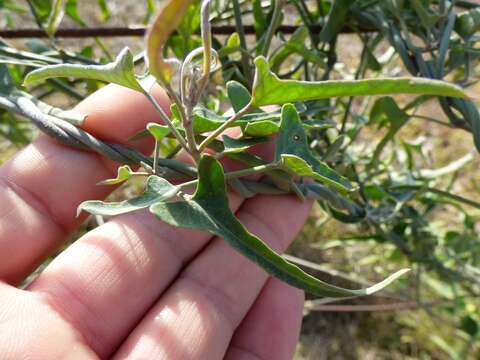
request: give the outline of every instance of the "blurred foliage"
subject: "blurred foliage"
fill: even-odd
[[[299,242],[290,251],[323,265],[318,274],[353,286],[366,283],[368,278],[379,278],[395,268],[407,266],[414,268],[414,275],[402,280],[383,297],[370,300],[374,305],[386,302],[415,302],[415,309],[390,313],[322,315],[312,306],[307,312],[298,358],[365,358],[480,359],[479,330],[480,284],[479,193],[478,154],[472,141],[480,148],[480,119],[475,102],[448,98],[434,99],[426,96],[413,99],[408,97],[344,98],[309,102],[302,112],[303,121],[332,123],[331,128],[322,127],[311,133],[310,144],[319,157],[360,187],[355,203],[363,210],[357,213],[343,213],[325,201],[319,203]],[[217,74],[206,101],[210,109],[218,111],[228,92],[221,84],[235,79],[251,89],[253,75],[253,58],[268,49],[270,66],[280,77],[304,80],[356,79],[407,74],[451,81],[475,90],[479,76],[480,5],[475,1],[417,0],[289,0],[276,20],[273,1],[213,0],[212,21],[213,26],[234,25],[237,31],[229,36],[216,36],[213,43],[222,60],[222,69]],[[24,2],[0,0],[0,13],[7,27],[15,27],[15,19],[28,15],[51,36],[47,41],[33,40],[14,45],[0,40],[0,63],[6,63],[11,76],[19,88],[26,73],[40,65],[73,62],[80,64],[101,64],[111,60],[109,44],[101,38],[68,47],[53,34],[67,20],[86,27],[90,20],[82,12],[82,3],[72,0],[63,1],[35,0]],[[98,89],[103,84],[92,80],[51,79],[28,90],[39,98],[70,106]],[[197,1],[188,11],[164,51],[181,58],[201,44]],[[29,143],[33,130],[25,121],[6,111],[0,109],[0,137],[17,146]],[[97,0],[95,4],[100,21],[110,22],[113,1]],[[143,22],[149,20],[159,2],[149,0],[137,6]],[[293,34],[278,32],[271,39],[269,30],[281,23],[298,26]],[[139,70],[143,69],[143,55],[140,51],[133,59]],[[357,55],[348,55],[347,47],[360,48]],[[245,27],[252,24],[254,35],[246,34]],[[320,338],[324,341],[322,349],[314,349]],[[165,142],[164,151],[171,153],[174,149]],[[341,35],[345,29],[353,34]]]

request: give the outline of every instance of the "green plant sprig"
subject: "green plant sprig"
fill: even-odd
[[[301,198],[321,199],[327,201],[339,217],[364,218],[370,214],[354,201],[358,190],[352,182],[316,156],[309,147],[308,132],[316,127],[301,120],[302,105],[309,101],[337,97],[402,94],[414,94],[469,99],[468,95],[459,87],[442,81],[420,78],[399,78],[312,82],[280,79],[271,71],[269,61],[262,56],[255,58],[255,74],[251,93],[239,83],[230,83],[229,101],[235,113],[228,118],[209,111],[200,111],[202,97],[212,72],[216,70],[219,59],[212,46],[209,18],[209,0],[203,0],[201,7],[201,19],[202,47],[194,50],[180,63],[175,59],[164,59],[164,45],[191,3],[187,0],[165,1],[147,36],[147,49],[146,56],[150,74],[167,92],[173,104],[172,116],[168,116],[150,94],[151,77],[141,77],[135,74],[133,58],[127,49],[123,50],[114,62],[106,65],[61,64],[41,67],[29,73],[25,79],[26,85],[57,77],[72,77],[92,79],[118,84],[143,93],[153,105],[165,125],[150,124],[145,133],[153,136],[156,142],[152,160],[127,147],[101,142],[63,119],[47,117],[26,95],[8,86],[2,90],[3,101],[10,109],[31,119],[44,130],[70,144],[90,148],[118,161],[131,165],[142,165],[145,171],[135,172],[126,167],[120,167],[118,177],[106,183],[116,184],[127,180],[133,176],[147,177],[146,191],[138,197],[117,203],[89,201],[80,205],[79,210],[85,210],[97,215],[111,216],[148,207],[160,220],[175,226],[205,230],[222,237],[234,248],[273,275],[295,286],[319,296],[339,298],[370,295],[380,290],[409,270],[400,270],[381,282],[365,289],[351,290],[328,284],[307,274],[295,265],[282,258],[257,237],[249,233],[229,210],[226,188],[236,182],[245,195],[267,192],[282,194],[295,193]],[[174,160],[162,158],[160,148],[165,138],[173,138],[196,161],[193,168],[183,166]],[[269,162],[248,153],[248,148],[270,137],[275,136],[275,159]],[[207,153],[211,149],[217,150],[218,156],[226,156],[243,162],[248,166],[242,170],[226,173],[217,159]],[[270,26],[262,53],[266,54],[275,30],[283,1],[277,1],[274,13],[277,20]],[[241,127],[242,135],[239,139],[219,138],[227,129],[236,126]],[[259,108],[266,105],[281,105],[281,113],[265,112]],[[265,178],[255,183],[242,178],[254,174],[265,174]],[[184,190],[193,187],[197,188],[193,196],[184,195]],[[174,78],[175,74],[181,75],[177,92]],[[181,177],[182,181],[177,185],[173,185],[173,179]],[[310,178],[312,183],[305,183],[297,178]],[[204,58],[200,64],[195,61],[200,54]]]

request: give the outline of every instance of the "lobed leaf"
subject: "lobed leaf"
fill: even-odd
[[[157,176],[150,176],[147,181],[147,186],[145,192],[138,197],[120,202],[106,202],[95,200],[83,202],[79,207],[77,213],[79,213],[83,210],[95,215],[106,216],[114,216],[146,208],[160,201],[165,201],[175,196],[178,192],[179,188],[171,184],[166,180]]]
[[[282,111],[280,128],[276,146],[275,159],[282,163],[285,168],[300,176],[308,176],[334,187],[342,191],[352,191],[353,187],[348,180],[337,173],[326,164],[322,162],[313,155],[309,148],[307,134],[302,124],[297,111],[293,105],[289,104],[283,106]]]
[[[134,173],[134,171],[127,165],[123,165],[125,166],[120,166],[117,171],[117,177],[113,179],[110,179],[99,182],[99,185],[116,185],[128,180]]]
[[[169,135],[171,131],[168,126],[164,125],[161,125],[157,123],[148,123],[146,127],[147,130],[155,139],[158,142],[162,141],[165,137]]]
[[[270,247],[257,237],[250,233],[245,228],[235,217],[229,207],[224,173],[220,163],[212,157],[207,155],[202,157],[199,166],[199,182],[194,196],[181,202],[169,203],[161,202],[150,206],[150,211],[160,219],[168,224],[179,227],[203,230],[224,238],[229,245],[260,266],[270,274],[296,287],[319,296],[340,298],[346,297],[370,295],[382,289],[409,270],[401,270],[379,283],[366,289],[352,290],[335,286],[322,281],[304,272],[298,267],[275,253]]]
[[[24,81],[24,85],[28,85],[40,82],[50,78],[65,77],[72,77],[97,80],[110,83],[114,83],[140,92],[144,91],[134,72],[134,68],[133,57],[128,48],[124,48],[117,57],[114,62],[103,65],[60,64],[43,67],[30,72],[26,77]]]
[[[332,80],[317,82],[311,82],[292,80],[281,80],[275,74],[271,72],[267,60],[263,57],[257,57],[255,61],[256,68],[252,104],[257,106],[292,103],[299,101],[314,100],[345,96],[363,96],[397,94],[421,94],[438,96],[470,98],[461,87],[442,81],[423,78],[394,78],[351,80]]]

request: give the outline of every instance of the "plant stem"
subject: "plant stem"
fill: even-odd
[[[434,188],[422,186],[423,185],[401,185],[392,187],[393,190],[397,189],[400,190],[413,190],[422,192],[426,192],[436,194],[440,196],[445,197],[464,204],[471,206],[475,208],[480,209],[480,203],[474,201],[454,194],[449,193],[449,192]]]
[[[269,163],[271,164],[262,165],[244,169],[236,171],[225,173],[225,179],[234,179],[251,175],[263,173],[270,171],[279,169],[280,165],[276,163]],[[180,189],[185,189],[194,186],[198,183],[198,179],[187,182],[180,185]]]
[[[170,120],[166,113],[164,111],[152,95],[146,91],[144,93],[149,101],[150,101],[157,111],[164,122],[169,128],[170,129],[177,140],[185,150],[190,154],[190,150],[182,135],[181,135]]]
[[[230,172],[225,174],[226,179],[233,179],[247,176],[255,174],[264,173],[269,171],[276,170],[280,168],[280,165],[276,163],[271,163],[269,164],[261,165],[236,171]]]
[[[203,78],[208,79],[211,69],[212,48],[211,27],[209,20],[209,10],[210,0],[204,0],[202,4],[201,15],[202,20],[201,27],[201,33],[204,52],[203,55],[204,60],[203,65]],[[203,91],[202,87],[199,88]]]
[[[268,55],[270,48],[271,42],[280,20],[281,20],[281,9],[282,9],[285,2],[285,0],[276,0],[273,14],[272,19],[268,28],[262,48],[261,54],[266,57],[268,57]]]
[[[157,139],[155,142],[155,148],[153,158],[153,172],[154,174],[158,174],[158,162],[160,150],[160,143]]]
[[[197,144],[195,138],[195,134],[193,128],[193,108],[190,104],[186,111],[186,117],[184,122],[183,122],[186,134],[188,144],[190,149],[190,153],[192,156],[197,165],[200,159],[200,152],[198,149]]]
[[[249,62],[248,51],[246,43],[245,33],[242,20],[242,15],[239,2],[238,0],[233,0],[233,7],[235,19],[235,24],[236,30],[239,36],[240,42],[240,46],[244,51],[241,52],[241,61],[244,75],[247,81],[249,86],[251,85],[253,78],[251,74],[250,66]]]
[[[252,105],[251,101],[242,109],[226,121],[218,128],[213,132],[201,143],[199,147],[199,151],[201,152],[214,140],[221,134],[231,125],[237,120],[247,113],[251,109]]]

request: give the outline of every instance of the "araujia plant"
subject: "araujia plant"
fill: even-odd
[[[276,253],[257,237],[248,232],[228,208],[227,186],[247,197],[259,193],[280,194],[295,193],[302,202],[305,198],[322,199],[340,214],[362,216],[362,209],[354,204],[358,190],[355,185],[315,156],[309,147],[308,134],[310,130],[330,126],[327,122],[303,122],[306,101],[336,97],[405,94],[417,94],[458,98],[469,98],[461,88],[445,82],[420,78],[393,78],[340,81],[309,82],[280,79],[271,71],[268,58],[260,56],[255,59],[255,74],[251,94],[242,84],[232,81],[226,87],[233,115],[218,114],[200,105],[211,74],[220,67],[220,60],[212,45],[209,18],[209,0],[203,0],[201,11],[202,47],[194,50],[182,60],[164,58],[164,45],[186,11],[191,1],[185,0],[165,1],[147,36],[146,55],[148,74],[136,75],[132,54],[125,48],[112,63],[105,65],[92,65],[64,64],[42,67],[28,74],[24,84],[32,84],[56,77],[74,77],[97,80],[124,86],[144,94],[158,111],[163,124],[149,123],[146,130],[136,136],[153,136],[156,144],[153,158],[146,157],[129,148],[103,143],[77,128],[83,116],[53,108],[10,85],[8,75],[0,70],[0,106],[27,116],[45,131],[72,145],[94,149],[116,160],[129,163],[119,168],[118,178],[104,181],[108,184],[117,184],[134,177],[145,177],[146,189],[142,195],[121,202],[109,203],[98,201],[87,201],[78,208],[96,215],[112,216],[147,208],[162,221],[175,226],[204,230],[224,238],[232,247],[276,277],[318,296],[339,298],[369,295],[380,290],[409,270],[400,270],[383,281],[367,289],[351,290],[331,285],[312,277]],[[160,156],[160,146],[165,139],[174,139],[179,147],[192,156],[195,165],[188,165]],[[171,116],[167,115],[150,94],[150,89],[156,81],[167,91],[172,103]],[[275,156],[272,162],[250,154],[247,150],[254,145],[270,141],[272,137],[275,142]],[[218,160],[223,157],[232,158],[245,164],[245,169],[226,173]],[[230,127],[240,127],[242,135],[236,139],[223,134]],[[251,174],[264,174],[260,181],[244,180]],[[277,105],[276,109],[261,110],[266,105]],[[142,170],[132,170],[133,165],[140,165]],[[195,189],[194,195],[188,195],[186,190]],[[268,36],[272,37],[274,29],[271,25]]]

